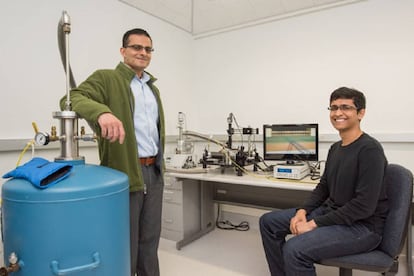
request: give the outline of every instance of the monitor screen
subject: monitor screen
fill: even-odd
[[[285,161],[288,163],[293,163],[296,161],[318,161],[318,124],[275,124],[271,125],[263,125],[263,139],[264,151],[263,149],[264,160],[270,160]]]

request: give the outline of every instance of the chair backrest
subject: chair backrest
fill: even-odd
[[[413,175],[409,170],[400,165],[394,164],[389,164],[386,169],[385,177],[384,181],[386,186],[389,205],[389,212],[385,224],[382,241],[378,248],[394,258],[401,253],[405,241],[405,237],[407,233],[408,226],[407,224],[412,221],[409,216],[411,216],[411,208],[413,193]]]

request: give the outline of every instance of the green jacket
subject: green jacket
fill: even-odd
[[[142,191],[144,187],[141,166],[138,159],[138,152],[134,127],[133,118],[135,103],[134,97],[130,88],[130,84],[136,73],[121,61],[114,70],[107,69],[103,70],[99,70],[95,72],[76,88],[72,89],[70,97],[72,106],[72,110],[76,112],[80,117],[85,119],[98,135],[99,154],[101,165],[109,167],[126,173],[129,177],[130,191]],[[126,134],[124,143],[122,145],[117,142],[111,143],[106,139],[101,138],[99,126],[97,122],[99,115],[106,112],[109,112],[115,115],[118,119],[122,121]],[[158,104],[159,116],[158,128],[160,135],[160,142],[156,165],[162,174],[164,168],[163,157],[163,153],[165,146],[165,131],[164,114],[158,88],[153,84],[156,79],[151,75],[148,83],[156,98]],[[66,95],[60,101],[61,110],[65,109]]]

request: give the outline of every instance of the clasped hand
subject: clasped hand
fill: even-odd
[[[293,235],[299,235],[312,230],[316,228],[317,227],[316,223],[312,220],[307,221],[306,216],[306,211],[302,209],[299,209],[296,213],[294,217],[291,218],[290,223],[290,230]]]

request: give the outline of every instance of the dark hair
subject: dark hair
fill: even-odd
[[[366,99],[363,93],[355,89],[350,88],[346,87],[340,87],[332,92],[330,98],[330,103],[335,100],[340,99],[352,99],[358,111],[366,108]]]
[[[149,34],[146,30],[138,28],[137,28],[127,31],[123,36],[122,43],[122,47],[124,47],[128,46],[129,36],[132,35],[143,35],[149,38],[151,41],[152,43],[152,40]]]

